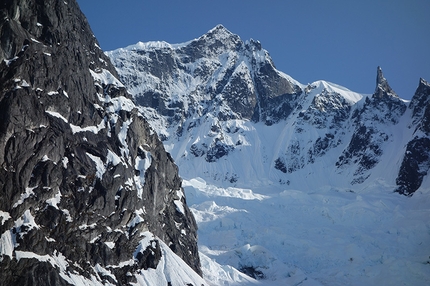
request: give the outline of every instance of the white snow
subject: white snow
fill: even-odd
[[[2,225],[8,220],[11,218],[10,214],[8,212],[2,211],[0,209],[0,224]]]
[[[10,59],[4,59],[5,64],[9,67],[12,62],[18,59],[18,57],[16,56]]]
[[[11,230],[7,230],[1,235],[0,240],[0,261],[4,260],[3,259],[3,256],[9,256],[12,260],[13,251],[16,245],[16,243],[14,235]]]
[[[139,209],[134,212],[134,217],[127,225],[128,228],[133,228],[138,224],[145,221],[144,220],[141,216],[141,215],[145,213],[143,209]]]
[[[26,210],[21,217],[17,219],[14,223],[14,227],[21,238],[31,230],[34,228],[39,229],[40,227],[35,221],[33,216],[30,210]],[[5,240],[6,249],[9,251],[12,249],[17,245],[16,242],[13,243],[15,246],[11,245],[13,246],[7,244],[9,240],[8,234],[3,233],[6,235]],[[14,238],[15,234],[15,232],[11,233],[11,234]],[[22,226],[26,226],[25,227],[23,231]]]
[[[113,167],[114,166],[118,165],[121,161],[121,158],[113,152],[110,150],[108,150],[107,159],[106,163],[107,165],[111,163],[112,163]]]
[[[250,200],[245,196],[241,199],[239,195],[233,200],[219,192],[207,193],[208,185],[201,178],[184,181],[188,201],[199,225],[199,249],[205,255],[223,265],[230,265],[234,267],[252,266],[266,274],[266,280],[259,280],[264,285],[294,285],[290,281],[305,280],[326,285],[403,285],[423,285],[424,281],[430,281],[430,274],[426,265],[430,251],[430,236],[427,222],[430,215],[429,194],[417,194],[410,198],[393,194],[388,188],[382,189],[380,185],[359,194],[345,190],[327,187],[306,191],[287,189],[277,186],[254,188],[265,197],[261,200]]]
[[[150,166],[152,162],[152,157],[150,152],[145,150],[140,146],[139,148],[144,155],[144,159],[139,156],[138,155],[135,159],[135,170],[139,171],[139,175],[134,177],[135,185],[137,190],[137,194],[138,198],[142,199],[143,191],[143,187],[145,183],[145,175],[146,171]]]
[[[94,268],[96,272],[102,274],[103,276],[107,276],[111,278],[116,282],[118,282],[115,276],[116,275],[113,275],[110,271],[105,268],[104,268],[99,264],[97,263]]]
[[[123,96],[118,96],[120,97],[111,98],[109,102],[110,104],[107,109],[107,111],[113,113],[113,112],[117,112],[120,110],[130,111],[134,109],[135,107],[133,101]]]
[[[204,179],[198,177],[190,180],[191,181],[184,180],[183,187],[194,186],[198,186],[200,192],[203,192],[206,196],[211,197],[226,197],[239,198],[245,200],[263,200],[270,197],[263,195],[259,194],[255,194],[251,189],[245,189],[233,187],[229,187],[225,188],[217,187],[213,185],[208,185]]]
[[[117,135],[122,147],[120,147],[122,157],[123,157],[127,158],[129,163],[131,164],[128,145],[126,140],[127,138],[128,130],[129,126],[132,122],[132,118],[130,118],[130,119],[124,122],[123,123],[121,128]]]
[[[184,195],[181,190],[177,190],[176,193],[176,197],[177,195],[178,199],[174,200],[174,203],[176,207],[177,211],[185,215],[185,210],[184,206],[182,202],[182,197],[183,199]]]
[[[111,249],[113,249],[115,246],[115,242],[105,242],[106,246],[107,246]]]
[[[73,222],[73,219],[70,214],[69,210],[65,209],[60,210],[66,215],[66,221],[71,222]]]
[[[67,169],[69,160],[68,159],[67,157],[63,157],[62,162],[63,168]]]
[[[18,261],[22,259],[36,259],[42,262],[50,262],[51,258],[49,255],[39,255],[33,252],[21,251],[15,251],[15,256],[17,260]]]
[[[26,88],[31,87],[29,83],[25,80],[22,80],[21,85],[21,87],[25,87]]]
[[[119,87],[124,87],[124,85],[107,70],[106,69],[102,69],[99,71],[97,71],[97,72],[90,69],[91,70],[89,70],[95,81],[105,85],[111,85],[109,84],[115,85]]]
[[[47,237],[45,236],[46,241],[51,242],[56,242],[56,240],[52,238]]]
[[[66,123],[68,123],[68,120],[59,113],[55,111],[46,110],[45,112],[52,116],[59,118],[65,122]]]
[[[25,199],[29,198],[30,196],[34,195],[34,194],[33,190],[37,188],[39,186],[34,186],[36,187],[28,187],[25,189],[25,193],[22,193],[20,198],[15,204],[14,202],[13,208],[14,208],[23,203]]]
[[[88,228],[93,229],[98,225],[95,223],[94,223],[90,225],[84,224],[79,226],[80,231],[81,230],[84,230]]]
[[[101,158],[97,156],[91,154],[87,152],[86,155],[95,163],[96,167],[96,176],[101,179],[102,179],[103,175],[106,172],[106,168]]]
[[[162,257],[156,269],[148,268],[146,271],[142,270],[140,274],[135,274],[138,283],[132,283],[132,285],[144,286],[163,285],[167,285],[169,281],[174,285],[186,285],[189,283],[193,285],[208,285],[208,281],[206,281],[196,273],[181,259],[162,241],[149,232],[145,232],[144,237],[141,241],[135,253],[142,250],[146,249],[146,247],[150,245],[151,240],[157,239],[161,247]]]
[[[104,119],[96,126],[90,126],[82,127],[71,124],[69,124],[72,130],[72,132],[73,134],[81,132],[91,132],[95,134],[98,134],[98,132],[106,127],[106,124]]]
[[[351,91],[345,87],[329,82],[321,80],[320,80],[310,84],[320,89],[325,89],[330,92],[334,92],[340,94],[351,104],[357,103],[359,101],[363,98],[363,95],[359,93]]]
[[[59,189],[58,192],[54,197],[47,200],[46,201],[47,204],[57,209],[59,209],[58,206],[59,202],[60,204],[61,197],[61,193]]]

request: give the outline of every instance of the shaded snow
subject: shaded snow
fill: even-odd
[[[8,220],[11,218],[10,214],[8,212],[0,211],[0,224],[2,225]]]
[[[61,197],[61,193],[59,189],[58,192],[54,197],[47,200],[46,201],[47,204],[57,209],[59,209],[58,204],[60,203]]]
[[[399,285],[426,285],[430,280],[428,265],[430,249],[430,237],[428,221],[430,214],[430,193],[417,194],[410,198],[393,194],[389,188],[377,185],[365,192],[358,194],[349,190],[324,187],[310,191],[294,190],[278,186],[266,187],[257,187],[252,191],[265,197],[261,200],[249,200],[246,194],[242,199],[239,192],[234,201],[220,192],[207,194],[208,184],[200,178],[188,180],[184,183],[188,201],[199,225],[199,248],[202,254],[225,266],[230,265],[238,269],[244,266],[251,266],[265,274],[265,279],[259,281],[264,285],[292,285],[306,279],[310,285]],[[204,268],[204,273],[211,272]]]
[[[144,286],[163,285],[168,285],[169,281],[173,285],[186,285],[190,284],[195,285],[211,285],[197,274],[162,241],[158,239],[161,248],[162,256],[160,261],[156,269],[149,268],[145,271],[141,271],[141,274],[135,274],[138,283],[132,283],[132,285]],[[145,236],[138,247],[146,248],[152,239],[157,239],[151,234],[146,231]]]
[[[13,251],[16,245],[14,234],[12,234],[12,231],[8,230],[1,235],[0,240],[0,261],[2,261],[3,260],[3,256],[9,256],[12,260]]]
[[[135,184],[137,190],[137,194],[138,198],[142,199],[143,191],[143,187],[145,183],[145,175],[147,170],[150,166],[152,162],[152,157],[150,152],[145,150],[141,147],[139,147],[143,155],[143,159],[140,155],[135,158],[135,170],[138,171],[138,176],[137,174],[134,178]]]

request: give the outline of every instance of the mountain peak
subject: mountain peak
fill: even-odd
[[[422,78],[420,78],[419,86],[417,88],[414,95],[411,100],[409,107],[413,111],[412,116],[415,118],[413,123],[417,123],[422,117],[428,104],[430,101],[430,85],[427,81]]]
[[[427,99],[427,95],[429,95],[430,93],[430,83],[425,80],[426,79],[420,78],[420,80],[419,85],[417,89],[413,98],[415,97],[415,95],[424,95]]]
[[[382,70],[380,66],[378,66],[377,70],[376,88],[373,96],[378,98],[393,97],[399,97],[389,85],[388,82],[384,76]]]
[[[233,33],[232,33],[226,28],[221,24],[216,25],[213,29],[212,27],[211,31],[210,29],[207,34],[228,34],[233,35]]]
[[[419,86],[430,86],[430,83],[425,80],[426,79],[420,78],[420,81]]]
[[[213,39],[223,41],[227,39],[232,39],[235,41],[240,40],[240,37],[230,31],[222,25],[220,24],[219,24],[213,28],[201,37],[201,39]]]

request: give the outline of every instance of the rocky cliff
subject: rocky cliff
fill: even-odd
[[[166,257],[163,253],[172,250],[196,272],[201,273],[197,247],[196,224],[186,204],[177,167],[157,137],[131,100],[126,89],[117,79],[117,74],[110,61],[101,50],[85,18],[75,1],[5,0],[0,5],[0,234],[0,279],[4,285],[66,285],[80,283],[87,285],[123,285],[141,280],[145,269],[154,268]]]

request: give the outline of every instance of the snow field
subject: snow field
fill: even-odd
[[[231,196],[229,190],[209,185],[200,177],[183,181],[188,203],[191,207],[199,226],[199,249],[203,255],[226,267],[231,266],[237,269],[244,267],[252,267],[264,273],[266,279],[258,281],[263,285],[294,285],[290,281],[305,280],[312,285],[390,285],[427,285],[430,281],[430,267],[428,263],[430,253],[429,192],[418,193],[411,198],[396,195],[385,189],[375,185],[372,191],[358,193],[327,187],[309,192],[299,190],[283,189],[279,186],[264,188],[256,188],[251,191],[254,197],[249,196],[250,192],[241,192],[239,187],[235,196]],[[250,285],[255,281],[242,281],[235,285]],[[210,272],[207,268],[204,273]]]

